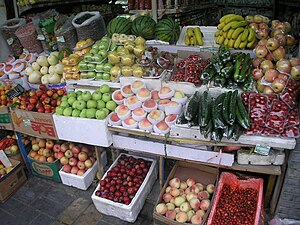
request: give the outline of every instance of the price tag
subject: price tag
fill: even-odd
[[[23,120],[24,126],[28,126],[31,127],[32,125],[31,126],[31,121],[27,119],[28,120]]]
[[[17,97],[21,95],[25,92],[25,90],[19,83],[15,88],[11,89],[7,94],[10,99],[14,99],[12,98]]]
[[[12,166],[11,162],[9,160],[4,152],[4,151],[1,150],[0,153],[0,160],[5,167],[7,168]]]
[[[44,35],[41,35],[41,34],[37,36],[37,40],[45,40],[45,39]]]
[[[257,144],[254,151],[255,153],[266,156],[269,155],[270,149],[271,149],[270,146],[266,146],[258,144]]]
[[[56,37],[58,43],[59,42],[63,42],[64,44],[65,40],[63,36],[58,36],[60,37]]]
[[[7,41],[8,45],[12,45],[14,41],[14,39],[12,38],[11,38],[7,39]]]

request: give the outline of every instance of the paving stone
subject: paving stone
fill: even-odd
[[[160,192],[159,181],[158,179],[154,184],[151,191],[147,197],[146,201],[151,202],[149,203],[155,204],[158,198]]]
[[[33,207],[54,218],[55,218],[66,208],[62,204],[51,200],[42,196],[38,197],[31,205]]]
[[[89,199],[79,198],[77,199],[71,203],[71,205],[67,208],[60,214],[59,219],[60,221],[66,224],[73,224],[76,220],[88,207],[91,203],[91,200]]]
[[[34,219],[40,215],[40,212],[37,210],[28,206],[25,209],[20,212],[19,211],[15,219],[17,220],[15,221],[20,221],[22,225],[23,224],[30,224]]]
[[[114,225],[128,225],[128,222],[120,219],[116,217],[112,216],[107,216],[109,215],[102,214],[102,218],[101,221],[103,221],[109,224]],[[96,224],[99,225],[99,223]]]
[[[30,223],[27,225],[49,225],[53,223],[54,221],[54,219],[45,214],[41,214],[37,217]]]
[[[142,221],[140,225],[152,225],[153,224],[153,220],[151,219],[146,219]]]
[[[10,225],[14,225],[14,218],[16,218],[12,215],[4,211],[0,208],[0,215],[1,221],[0,219],[1,224]]]
[[[152,218],[154,206],[154,204],[147,202],[144,204],[144,206],[141,211],[140,215],[142,215],[146,218],[148,219]]]
[[[15,199],[15,198],[12,198],[8,199],[5,203],[1,205],[2,209],[7,212],[12,213],[18,212],[18,213],[25,209],[27,206],[21,202]]]
[[[58,220],[54,221],[51,225],[66,225],[66,224],[60,221],[56,221]]]
[[[98,225],[113,225],[111,223],[107,223],[107,222],[100,220],[102,221],[99,221],[95,224]]]
[[[74,225],[87,225],[85,224],[93,225],[97,223],[102,217],[102,216],[97,210],[94,205],[95,204],[91,204],[77,220],[75,221]]]
[[[52,200],[60,203],[64,205],[65,206],[69,206],[76,198],[76,196],[65,188],[51,188],[44,193],[44,197],[45,197]],[[62,200],[63,198],[63,202]]]

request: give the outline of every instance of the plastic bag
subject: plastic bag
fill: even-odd
[[[106,36],[106,29],[103,17],[101,16],[99,12],[95,11],[90,11],[92,12],[86,11],[88,12],[82,12],[77,14],[72,21],[73,25],[76,29],[78,40],[85,40],[89,38],[90,38],[94,40],[100,40],[105,34]]]
[[[58,49],[61,50],[61,49],[67,47],[65,48],[73,49],[75,46],[78,40],[77,39],[77,35],[75,27],[72,25],[72,21],[74,17],[74,16],[69,17],[69,18],[65,16],[61,16],[58,20],[55,25],[55,33]]]
[[[270,225],[300,225],[300,221],[289,219],[281,219],[277,216],[275,216],[272,220],[267,223]]]
[[[23,47],[15,33],[19,28],[26,24],[26,23],[25,19],[20,18],[16,18],[14,19],[8,20],[2,25],[0,29],[3,37],[7,42],[10,50],[13,54],[13,55],[17,57],[22,54],[23,48]]]

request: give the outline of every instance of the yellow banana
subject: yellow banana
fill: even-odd
[[[231,22],[225,25],[222,30],[225,32],[229,30],[230,29],[232,24],[236,23],[236,21],[232,21],[234,22]]]
[[[234,47],[236,49],[238,49],[241,42],[241,38],[242,34],[243,33],[239,34],[238,38],[235,40]]]
[[[226,38],[224,41],[224,45],[227,46],[228,46],[228,43],[230,39]]]
[[[194,32],[197,44],[201,46],[203,45],[202,35],[201,31],[199,27],[195,27],[197,28],[194,28]]]
[[[247,43],[247,48],[252,48],[253,44],[256,42],[256,38],[253,38],[253,40]]]
[[[233,33],[235,30],[236,29],[230,29],[227,34],[227,38],[230,39],[231,38]]]
[[[249,32],[248,39],[247,38],[248,42],[254,41],[252,40],[255,40],[255,33],[253,29],[252,28],[248,28]]]
[[[249,32],[248,28],[245,28],[242,35],[241,40],[242,42],[247,41],[248,36]]]
[[[225,39],[223,36],[220,36],[219,43],[219,45],[222,45]]]
[[[188,28],[187,31],[188,36],[190,37],[194,36],[194,32],[193,28]]]
[[[218,35],[222,36],[223,32],[224,34],[223,30],[220,30],[220,34]]]
[[[229,32],[223,32],[222,36],[225,38],[227,38],[227,33]]]
[[[194,45],[195,47],[196,41],[194,37],[190,37],[190,43],[193,47]]]
[[[242,21],[238,21],[240,22],[235,21],[232,23],[231,24],[231,28],[235,29],[239,27],[243,27],[247,25],[248,23],[248,22],[244,20]]]
[[[216,44],[219,44],[219,40],[221,36],[218,36],[216,39]]]
[[[230,39],[228,43],[228,47],[231,48],[233,48],[235,41],[235,39]]]
[[[226,19],[230,17],[236,15],[234,14],[226,14],[228,15],[223,15],[225,16],[221,17],[219,21],[220,23],[225,22]]]
[[[225,23],[223,22],[221,23],[217,26],[218,31],[219,30],[222,30],[225,25]]]
[[[235,30],[231,36],[232,39],[236,39],[240,33],[242,33],[244,30],[244,28],[240,27],[236,29]]]
[[[247,39],[246,41],[242,41],[239,46],[240,49],[244,49],[246,46],[248,42],[247,43]]]
[[[190,40],[187,34],[185,37],[185,45],[189,46],[190,44]]]
[[[233,21],[242,21],[245,19],[241,16],[239,15],[236,15],[229,17],[225,19],[225,24],[227,24]]]
[[[220,34],[220,30],[217,30],[215,34],[215,37],[218,37]]]

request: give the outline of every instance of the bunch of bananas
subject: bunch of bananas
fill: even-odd
[[[217,32],[215,34],[216,38],[217,36],[216,42],[217,44],[226,46],[230,48],[241,49],[248,48],[252,48],[255,42],[256,42],[256,38],[254,30],[252,28],[248,27],[248,23],[242,16],[233,14],[227,14],[220,19],[220,23],[217,28],[218,28]]]
[[[196,28],[187,28],[187,31],[185,37],[185,45],[192,46],[199,45],[197,46],[202,46],[203,44],[203,36],[201,31],[199,27],[194,27]]]

